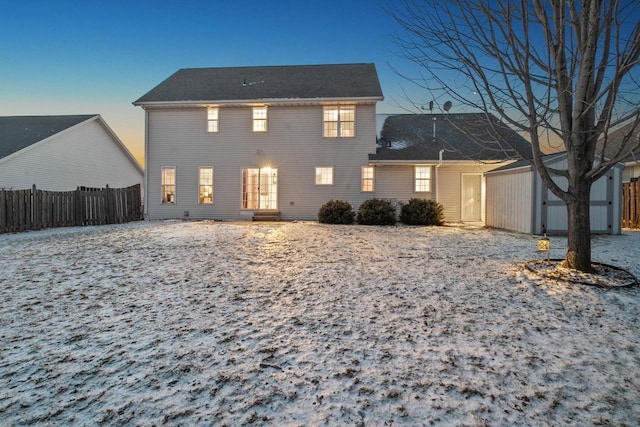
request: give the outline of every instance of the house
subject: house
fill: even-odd
[[[348,200],[357,208],[362,202],[373,197],[371,168],[368,156],[376,150],[376,104],[383,96],[374,64],[338,64],[334,65],[311,65],[181,69],[134,102],[145,110],[146,122],[146,164],[145,187],[148,193],[145,216],[150,219],[186,217],[204,219],[247,220],[262,218],[280,219],[317,219],[318,208],[331,199]]]
[[[384,116],[377,152],[369,155],[369,163],[375,169],[374,195],[378,198],[387,198],[399,201],[406,201],[412,198],[434,199],[443,205],[446,222],[483,222],[485,218],[485,173],[518,160],[531,158],[530,143],[491,114],[479,113],[415,114]]]
[[[567,208],[564,202],[547,189],[535,167],[531,161],[520,161],[486,173],[487,197],[487,206],[486,225],[492,227],[525,233],[541,235],[545,231],[549,234],[566,234],[568,230]],[[590,214],[591,232],[601,234],[621,234],[621,200],[622,164],[617,164],[591,186]],[[562,152],[545,156],[543,161],[548,167],[561,170],[567,168],[566,153]],[[554,175],[553,180],[566,189],[566,178]]]
[[[598,143],[596,152],[601,154],[604,147],[604,154],[605,158],[610,158],[616,155],[620,149],[630,151],[628,155],[624,156],[621,160],[625,167],[622,179],[623,182],[629,182],[632,180],[637,180],[640,176],[640,125],[634,126],[634,123],[629,123],[611,132],[606,138],[601,138]]]
[[[35,184],[40,190],[65,191],[74,190],[78,187],[96,187],[101,188],[107,185],[114,188],[126,187],[143,183],[143,170],[122,142],[98,114],[88,115],[43,116],[22,116],[0,117],[0,188],[9,189],[29,189]]]

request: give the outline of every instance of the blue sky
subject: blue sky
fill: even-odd
[[[378,113],[398,112],[403,104],[404,92],[416,91],[415,87],[398,76],[390,66],[410,71],[412,66],[398,55],[391,36],[397,29],[395,22],[383,10],[384,1],[368,0],[314,2],[297,0],[174,1],[170,2],[141,0],[75,1],[44,1],[10,2],[4,5],[0,17],[0,50],[2,57],[0,68],[0,115],[100,114],[139,160],[143,160],[144,112],[131,103],[180,68],[372,62],[376,64],[385,98],[378,106]]]

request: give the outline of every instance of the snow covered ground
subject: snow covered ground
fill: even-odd
[[[535,252],[536,237],[482,229],[342,226],[312,223],[246,224],[194,222],[143,222],[114,226],[59,229],[0,236],[0,424],[5,425],[431,425],[638,425],[640,421],[640,288],[605,289],[538,279],[518,264],[544,255]],[[624,235],[595,237],[593,245],[594,260],[624,267],[639,275],[640,231],[625,230]],[[562,257],[565,238],[552,238],[552,257]]]

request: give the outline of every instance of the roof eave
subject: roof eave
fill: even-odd
[[[512,160],[472,160],[444,160],[441,162],[437,159],[425,159],[403,160],[380,160],[370,159],[368,164],[375,165],[439,165],[477,165],[478,163],[482,163],[499,165],[503,165],[512,162]]]
[[[371,104],[383,100],[384,96],[373,96],[369,97],[353,97],[347,98],[343,97],[325,98],[273,98],[251,99],[227,100],[208,100],[186,101],[136,101],[132,103],[135,106],[140,106],[143,108],[190,108],[199,107],[222,106],[235,107],[233,106],[270,105],[318,105],[341,104]]]

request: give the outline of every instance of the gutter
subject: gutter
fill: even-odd
[[[444,149],[439,150],[439,158],[438,163],[435,167],[436,190],[435,200],[439,203],[439,176],[438,171],[441,166],[442,166],[443,162],[443,155]],[[435,124],[434,122],[434,126],[435,128]]]
[[[192,100],[170,101],[136,101],[132,103],[135,106],[140,106],[143,108],[199,107],[216,106],[234,106],[263,105],[268,104],[272,105],[283,104],[287,105],[296,104],[307,104],[322,105],[343,104],[374,103],[385,99],[381,96],[374,96],[370,97],[342,98],[257,98],[230,100]]]

